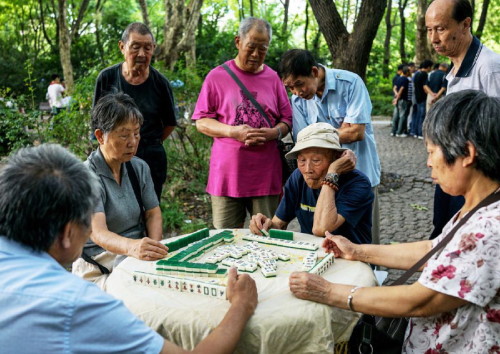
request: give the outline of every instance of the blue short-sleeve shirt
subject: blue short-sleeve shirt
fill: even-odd
[[[354,242],[359,244],[366,243],[371,243],[371,230],[372,222],[371,218],[372,210],[372,204],[374,196],[368,178],[361,172],[356,169],[350,172],[339,176],[339,190],[335,195],[335,202],[338,214],[342,215],[346,221],[337,230],[329,230],[334,233],[342,235]],[[314,213],[321,189],[312,189],[308,187],[300,171],[296,169],[289,178],[285,185],[285,190],[284,195],[279,205],[275,215],[280,219],[288,223],[296,217],[301,227],[301,232],[311,234],[314,220]]]
[[[27,247],[0,235],[0,352],[7,353],[160,353],[164,339],[138,319],[118,300],[105,293],[94,284],[83,280],[67,271],[46,252],[35,252]]]
[[[306,100],[294,95],[292,96],[293,120],[293,132],[295,139],[299,131],[311,124],[319,122],[326,122],[339,129],[343,123],[360,124],[365,124],[365,135],[363,140],[347,144],[342,144],[343,148],[351,149],[357,156],[356,168],[365,174],[370,181],[372,188],[380,183],[380,175],[381,169],[375,141],[373,127],[371,123],[371,112],[372,106],[367,88],[360,77],[356,74],[345,70],[331,69],[323,67],[325,71],[325,89],[321,98],[315,95],[312,99]]]

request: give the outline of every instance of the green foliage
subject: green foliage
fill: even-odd
[[[372,103],[372,115],[377,116],[392,116],[394,106],[392,104],[393,95],[392,86],[392,82],[382,77],[381,73],[374,75],[368,75],[366,84],[369,92]]]

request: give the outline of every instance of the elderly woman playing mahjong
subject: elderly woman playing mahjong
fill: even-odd
[[[331,283],[321,277],[306,273],[294,273],[290,276],[289,283],[292,293],[297,297],[367,314],[389,317],[410,317],[403,349],[404,353],[498,353],[500,346],[500,116],[500,100],[478,91],[468,90],[449,95],[434,105],[424,123],[424,134],[428,157],[427,164],[431,171],[433,181],[440,184],[444,191],[452,195],[463,195],[465,199],[464,207],[447,223],[438,239],[403,244],[385,245],[356,245],[343,237],[328,234],[322,246],[337,257],[399,269],[408,269],[442,240],[447,234],[451,233],[451,240],[426,263],[418,281],[410,285],[358,288],[352,286]],[[470,218],[452,234],[451,229],[469,213]],[[475,212],[470,211],[487,198]]]
[[[73,265],[73,272],[87,280],[92,281],[104,289],[107,277],[117,263],[125,256],[131,256],[141,260],[151,261],[163,258],[167,254],[168,248],[160,242],[162,238],[162,223],[161,212],[148,165],[141,159],[134,157],[140,140],[140,128],[143,121],[142,115],[131,97],[123,93],[105,95],[97,103],[92,112],[92,126],[99,145],[98,149],[90,154],[85,164],[98,176],[101,188],[99,202],[94,211],[92,222],[92,233],[90,239],[85,246],[82,255]],[[136,196],[135,188],[141,199]],[[144,207],[140,207],[139,200]]]

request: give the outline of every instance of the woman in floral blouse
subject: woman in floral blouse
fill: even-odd
[[[290,278],[290,289],[296,297],[348,309],[348,296],[352,295],[350,302],[351,309],[364,313],[388,317],[411,317],[403,349],[403,353],[500,353],[500,202],[495,202],[478,210],[455,234],[443,250],[432,257],[423,268],[419,280],[410,285],[353,289],[353,286],[330,283],[321,277],[307,273],[293,273]],[[451,94],[434,105],[424,123],[425,142],[428,153],[427,165],[432,169],[431,177],[448,194],[465,196],[465,205],[444,228],[442,234],[433,240],[391,245],[356,245],[341,236],[327,235],[323,245],[326,250],[341,258],[362,261],[395,269],[409,269],[445,236],[462,217],[489,195],[500,190],[500,99],[490,97],[479,91],[468,90]]]

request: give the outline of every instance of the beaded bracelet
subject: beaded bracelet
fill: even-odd
[[[324,179],[321,183],[321,185],[326,185],[333,189],[336,192],[338,192],[339,189],[337,185],[332,183],[325,180]]]
[[[352,303],[353,295],[357,290],[361,288],[360,286],[356,286],[350,290],[350,294],[347,298],[347,303],[349,310],[354,312],[355,311],[352,306]]]

